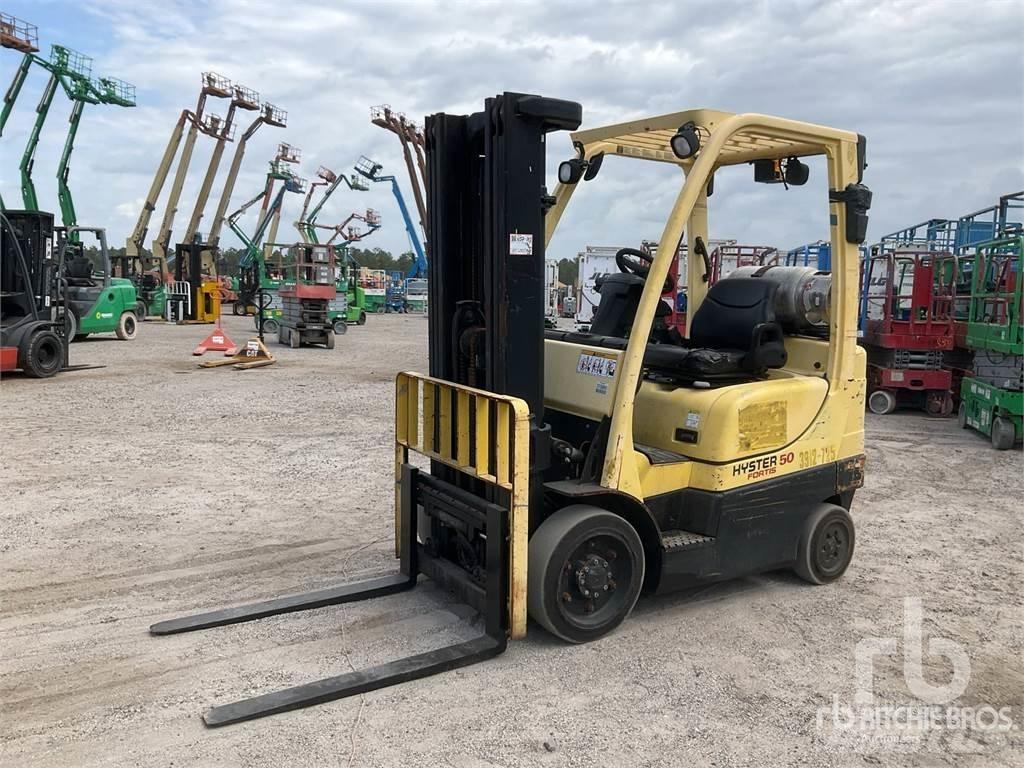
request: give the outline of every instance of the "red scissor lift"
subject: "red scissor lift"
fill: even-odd
[[[866,285],[878,287],[866,295],[863,341],[868,353],[868,407],[876,414],[890,414],[900,406],[919,407],[934,416],[949,416],[953,413],[952,372],[943,367],[943,354],[953,350],[955,335],[953,311],[955,299],[955,282],[942,276],[949,253],[918,250],[884,250],[868,259],[865,269]]]

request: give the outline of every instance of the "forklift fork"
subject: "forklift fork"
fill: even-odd
[[[344,674],[215,707],[204,713],[204,722],[212,728],[348,697],[483,661],[504,652],[507,644],[507,559],[509,533],[508,510],[486,502],[475,511],[485,523],[487,566],[483,603],[485,631],[481,636],[449,646]],[[428,475],[421,476],[417,469],[406,463],[401,466],[402,489],[400,511],[400,573],[354,583],[161,622],[150,626],[151,635],[167,635],[250,621],[270,616],[381,597],[412,589],[421,571],[450,586],[454,568],[424,550],[417,540],[417,489],[423,485],[434,498],[439,494],[459,494],[458,490]]]

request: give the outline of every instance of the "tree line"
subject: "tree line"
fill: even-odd
[[[407,272],[414,260],[413,252],[409,251],[400,254],[396,257],[390,251],[377,247],[368,250],[350,246],[348,253],[357,265],[374,269]],[[218,261],[218,272],[223,275],[233,275],[238,273],[240,260],[245,253],[245,249],[229,247],[221,249]],[[102,269],[100,249],[94,245],[84,247],[84,253],[98,270]],[[126,255],[126,247],[109,248],[110,259],[114,261]],[[279,248],[273,252],[273,258],[287,264],[293,259]],[[147,257],[153,255],[150,249],[142,248],[142,254]]]

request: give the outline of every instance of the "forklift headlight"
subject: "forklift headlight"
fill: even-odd
[[[570,185],[576,184],[581,178],[585,169],[585,162],[577,158],[561,162],[558,169],[558,179],[560,183]]]
[[[696,154],[700,148],[700,140],[694,122],[688,122],[679,128],[675,135],[670,140],[670,145],[673,152],[679,159],[686,159]]]

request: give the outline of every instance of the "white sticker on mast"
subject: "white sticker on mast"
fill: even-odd
[[[510,233],[509,238],[509,255],[514,256],[529,256],[533,255],[533,234]]]

